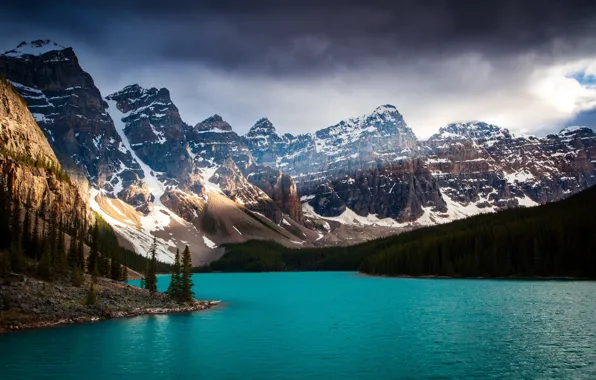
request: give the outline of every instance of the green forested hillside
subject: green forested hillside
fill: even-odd
[[[523,208],[476,216],[448,224],[415,230],[410,232],[349,247],[306,249],[288,249],[271,242],[248,242],[243,244],[227,245],[225,256],[205,270],[231,271],[335,270],[359,270],[365,273],[380,275],[442,276],[473,277],[517,277],[550,276],[596,277],[596,188],[591,188],[562,201],[532,208]]]

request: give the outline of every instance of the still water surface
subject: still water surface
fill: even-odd
[[[0,335],[0,379],[71,379],[84,380],[125,378],[146,380],[181,379],[500,379],[596,379],[596,282],[415,279],[373,278],[345,272],[315,273],[203,274],[194,276],[196,294],[199,298],[222,300],[225,304],[211,311],[182,315],[140,317]],[[159,290],[167,289],[169,276],[159,278]]]

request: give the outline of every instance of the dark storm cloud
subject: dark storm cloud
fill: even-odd
[[[471,51],[491,56],[505,56],[523,51],[548,51],[556,38],[571,42],[595,29],[596,2],[576,0],[564,1],[549,0],[535,1],[474,1],[468,0],[446,1],[376,1],[340,0],[324,1],[243,0],[197,1],[149,1],[105,0],[101,1],[24,1],[10,5],[2,10],[6,14],[54,31],[58,34],[76,35],[80,42],[115,50],[128,49],[132,52],[143,52],[143,56],[131,55],[129,60],[153,58],[184,61],[195,61],[224,69],[271,72],[284,74],[332,70],[338,67],[357,67],[376,60],[409,61],[422,56],[432,58]]]
[[[259,117],[268,116],[280,131],[296,133],[311,131],[331,125],[345,118],[369,112],[380,104],[394,103],[420,137],[428,136],[450,121],[485,120],[519,132],[555,131],[569,122],[590,122],[590,112],[596,105],[596,89],[582,88],[574,74],[596,75],[596,0],[504,0],[500,1],[442,0],[381,1],[375,0],[288,1],[278,0],[158,1],[154,0],[36,1],[2,4],[0,15],[0,43],[6,50],[14,48],[19,41],[47,38],[74,48],[84,69],[89,72],[104,95],[117,91],[129,83],[168,88],[185,121],[195,123],[215,113],[221,114],[240,132],[245,132]]]

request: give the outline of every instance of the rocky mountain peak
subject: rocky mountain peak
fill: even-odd
[[[21,58],[28,55],[37,56],[53,51],[58,51],[65,50],[65,47],[54,42],[48,39],[41,39],[29,42],[25,41],[21,42],[15,49],[5,52],[5,56]]]
[[[153,88],[146,89],[137,84],[133,84],[125,87],[119,91],[107,96],[106,99],[116,101],[120,110],[125,113],[132,111],[139,112],[146,111],[149,107],[152,111],[154,107],[168,108],[174,107],[177,113],[177,109],[173,104],[171,100],[169,91],[165,88],[158,89],[153,87]]]
[[[232,128],[229,123],[223,120],[222,116],[216,114],[208,118],[197,124],[196,123],[195,129],[199,131],[207,131],[218,130],[227,132],[231,132]]]
[[[111,119],[106,111],[107,105],[89,74],[82,69],[72,48],[65,48],[51,41],[39,40],[22,43],[14,50],[0,56],[0,72],[4,73],[25,100],[26,104],[63,166],[80,171],[95,185],[110,188],[109,182],[113,173],[126,171],[129,177],[135,177],[134,173],[140,169],[124,147]]]
[[[249,138],[256,136],[269,135],[277,135],[275,128],[268,118],[264,117],[259,119],[249,131],[246,136]]]
[[[396,107],[390,104],[385,104],[387,105],[382,105],[378,107],[373,111],[372,115],[377,115],[382,117],[386,119],[394,119],[402,116],[399,112]]]
[[[573,135],[584,136],[592,136],[596,135],[596,133],[591,129],[587,127],[583,126],[568,126],[560,131],[557,135],[562,136],[569,137]]]
[[[136,84],[125,87],[120,91],[105,97],[110,101],[115,102],[116,108],[124,114],[112,116],[117,119],[117,124],[124,123],[123,132],[131,147],[138,157],[152,169],[172,178],[182,176],[190,164],[190,157],[185,145],[187,126],[181,119],[178,109],[171,100],[169,91],[165,88],[152,88],[146,89]]]
[[[508,130],[495,125],[479,121],[470,121],[472,122],[453,123],[439,129],[439,132],[431,137],[431,139],[436,140],[455,139],[453,140],[470,139],[482,139],[486,140],[488,139],[511,138],[512,136]]]

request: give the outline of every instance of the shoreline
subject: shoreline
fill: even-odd
[[[94,285],[96,296],[96,304],[86,305],[88,289],[92,281],[91,276],[85,275],[84,285],[77,287],[73,286],[67,281],[48,282],[37,278],[13,274],[0,278],[0,334],[5,333],[74,324],[79,324],[119,318],[130,318],[145,315],[173,314],[197,312],[211,309],[220,304],[221,301],[196,300],[191,304],[179,304],[163,293],[151,293],[147,290],[131,285],[99,277]]]
[[[105,321],[113,319],[135,318],[141,316],[157,315],[190,313],[208,310],[220,305],[221,301],[202,301],[196,300],[194,305],[188,306],[188,305],[177,308],[143,308],[129,312],[120,312],[108,313],[102,316],[85,316],[52,321],[36,322],[24,324],[0,326],[0,335],[10,333],[33,330],[57,327],[71,325],[85,324],[89,323]]]

